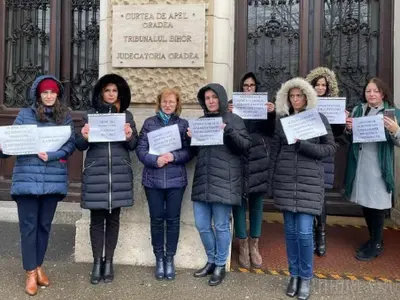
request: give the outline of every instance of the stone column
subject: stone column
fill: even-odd
[[[400,80],[400,31],[395,29],[393,33],[394,37],[394,69],[394,89],[393,98],[396,106],[400,108],[400,86],[397,84]],[[398,224],[400,224],[400,149],[395,146],[395,188],[394,203],[394,207],[391,212],[391,216],[394,221]],[[394,3],[394,23],[393,28],[399,28],[400,24],[400,2],[396,1]]]
[[[130,109],[133,114],[139,131],[146,117],[154,115],[155,101],[157,93],[164,87],[180,87],[184,101],[183,118],[193,118],[202,114],[196,98],[197,92],[200,87],[210,82],[217,82],[224,85],[230,96],[232,91],[233,81],[234,16],[234,0],[174,0],[170,1],[154,0],[101,0],[100,17],[100,51],[99,64],[100,76],[111,72],[119,74],[125,78],[131,86],[132,94],[132,104]],[[167,4],[205,3],[207,8],[206,15],[206,38],[205,45],[206,61],[205,68],[111,68],[111,57],[112,5],[143,4]],[[121,225],[118,245],[115,255],[115,263],[149,266],[154,265],[150,234],[150,225],[147,201],[141,183],[141,176],[143,167],[134,154],[132,155],[134,178],[134,195],[135,203],[132,208],[123,208],[121,216]],[[182,206],[180,239],[177,254],[175,261],[178,268],[195,268],[202,267],[207,259],[197,231],[194,224],[192,204],[190,197],[193,178],[194,161],[187,165],[189,185],[186,190]],[[84,210],[82,219],[76,221],[75,262],[92,262],[89,233],[89,212]]]

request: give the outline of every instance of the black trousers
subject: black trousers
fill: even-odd
[[[18,210],[19,224],[21,239],[21,250],[23,263],[23,267],[27,272],[35,269],[43,264],[44,259],[48,244],[52,221],[59,201],[65,196],[59,195],[28,196],[19,196],[15,197]]]
[[[370,240],[375,244],[381,243],[383,239],[383,233],[385,214],[385,210],[375,209],[364,207],[362,207],[364,216],[367,224],[368,230],[369,230]]]
[[[181,205],[185,188],[156,189],[150,188],[145,188],[145,190],[148,202],[151,222],[151,236],[154,255],[158,258],[163,257],[164,253],[168,256],[175,256],[179,239]],[[165,234],[166,236],[166,245],[165,242]]]
[[[90,235],[93,255],[94,259],[103,257],[103,250],[105,246],[105,258],[109,260],[113,258],[115,249],[118,241],[118,237],[120,224],[120,208],[116,208],[111,211],[111,214],[109,210],[91,210],[90,227]]]

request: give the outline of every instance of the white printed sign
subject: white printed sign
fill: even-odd
[[[147,135],[149,143],[149,153],[155,155],[159,155],[174,151],[182,148],[181,136],[180,135],[179,128],[177,124],[173,125],[164,127],[163,128],[149,132]]]
[[[2,132],[2,137],[1,144],[2,152],[7,155],[23,155],[38,154],[38,142],[37,125],[13,125],[11,126],[4,126]]]
[[[222,117],[212,117],[208,118],[201,118],[194,120],[189,120],[189,126],[192,133],[191,146],[198,146],[219,145],[223,145],[223,134],[222,123],[223,125]]]
[[[252,120],[261,119],[268,119],[268,113],[266,104],[268,103],[268,93],[255,93],[251,94],[245,93],[233,93],[233,99],[232,97],[233,107],[233,113],[237,114],[243,119],[254,119]]]
[[[346,122],[346,112],[345,114],[346,106],[346,98],[344,97],[319,97],[318,109],[318,113],[319,112],[325,115],[325,116],[328,120],[330,124],[345,124]]]
[[[384,128],[383,115],[379,114],[374,116],[368,116],[356,118],[353,118],[352,124],[353,140],[354,143],[363,143],[376,142],[387,141]]]
[[[124,128],[126,121],[126,117],[124,113],[110,113],[108,114],[88,114],[89,134],[89,142],[108,142],[125,141],[126,139]]]
[[[38,139],[39,142],[38,147],[38,152],[50,152],[57,151],[68,141],[71,136],[71,126],[48,126],[44,127],[37,127]]]
[[[283,118],[280,120],[289,145],[295,143],[297,139],[301,140],[305,140],[325,135],[327,134],[326,127],[322,121],[317,109],[312,109],[287,117]]]

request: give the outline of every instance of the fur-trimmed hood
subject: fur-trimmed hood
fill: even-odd
[[[281,87],[279,91],[277,92],[275,105],[276,107],[276,113],[280,116],[290,115],[289,109],[290,110],[289,100],[288,96],[291,89],[296,88],[300,88],[305,95],[307,99],[307,103],[306,110],[311,109],[316,107],[318,103],[318,99],[317,94],[313,87],[304,79],[299,77],[291,79],[284,83]]]
[[[116,84],[118,91],[118,98],[120,101],[120,113],[126,111],[129,107],[131,100],[131,91],[129,86],[125,79],[119,75],[111,73],[112,74],[107,74],[103,76],[99,79],[95,85],[92,98],[92,105],[97,111],[102,112],[109,112],[109,106],[102,100],[101,93],[103,88],[107,85],[111,83]]]
[[[339,90],[336,75],[333,71],[325,67],[319,67],[315,69],[314,69],[307,75],[306,80],[311,84],[312,81],[316,78],[320,76],[323,76],[326,80],[328,84],[329,93],[325,96],[330,97],[338,97],[339,95]]]

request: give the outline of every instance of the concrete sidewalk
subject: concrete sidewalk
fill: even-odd
[[[177,279],[171,282],[163,281],[156,281],[153,277],[153,270],[149,268],[117,265],[115,269],[116,280],[110,284],[101,283],[95,287],[88,282],[91,265],[74,263],[73,252],[75,229],[74,225],[54,225],[46,261],[44,266],[52,282],[49,288],[39,290],[38,295],[33,298],[28,296],[24,292],[24,273],[20,261],[18,224],[12,223],[0,222],[0,258],[1,278],[0,283],[0,300],[38,299],[70,299],[123,300],[127,299],[152,300],[176,300],[203,299],[207,300],[220,299],[289,299],[284,293],[288,277],[261,275],[246,273],[229,273],[224,283],[217,287],[208,287],[206,278],[196,279],[191,274],[193,270],[178,270]],[[335,299],[339,300],[352,299],[400,299],[400,283],[374,283],[344,280],[339,281],[323,280],[314,279],[312,299]]]

